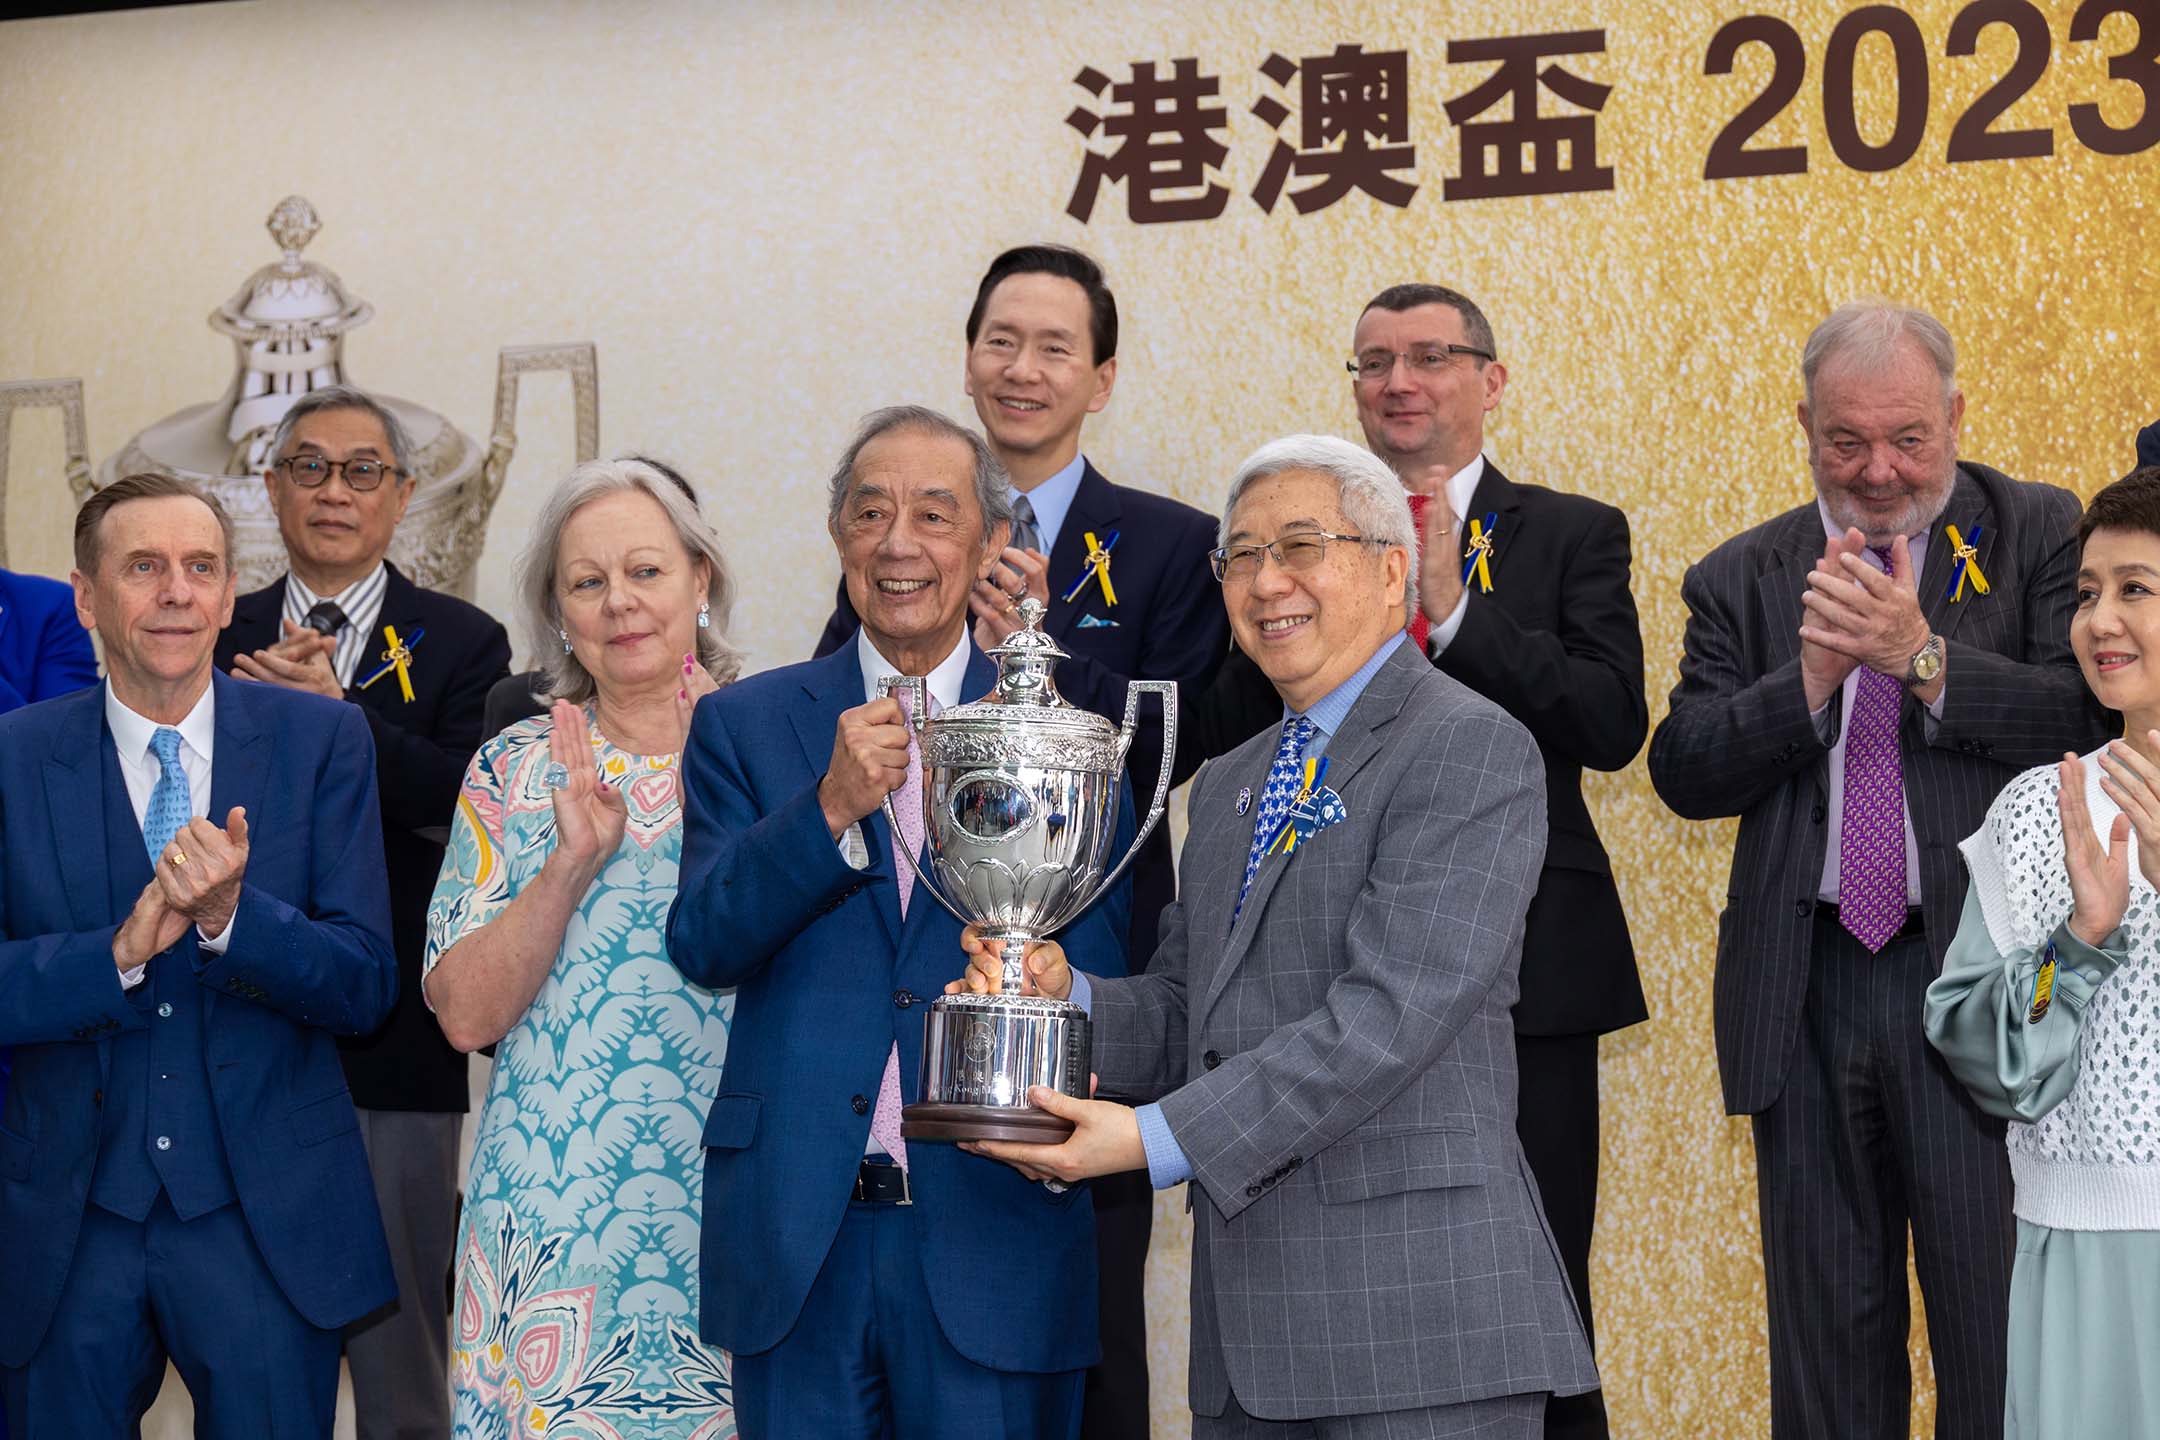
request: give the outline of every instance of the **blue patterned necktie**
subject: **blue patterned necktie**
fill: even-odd
[[[1259,809],[1259,815],[1237,903],[1231,919],[1234,924],[1261,864],[1263,855],[1283,821],[1299,788],[1303,751],[1318,728],[1310,718],[1293,715],[1285,720],[1275,758],[1268,774]]]
[[[189,781],[178,760],[182,737],[176,729],[165,727],[154,732],[150,746],[160,765],[161,775],[149,798],[143,821],[144,840],[153,868],[166,845],[191,816],[192,805]]]

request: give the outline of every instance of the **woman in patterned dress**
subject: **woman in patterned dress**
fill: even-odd
[[[664,925],[676,888],[682,825],[676,766],[696,700],[737,674],[740,658],[724,639],[732,588],[715,536],[683,493],[641,461],[580,464],[543,506],[521,566],[520,586],[552,698],[552,713],[516,723],[480,748],[465,781],[443,870],[430,905],[424,991],[447,1036],[461,1051],[499,1045],[477,1135],[458,1247],[453,1326],[454,1435],[482,1440],[727,1440],[735,1435],[727,1357],[696,1339],[703,1123],[721,1071],[734,996],[688,983],[665,956]]]

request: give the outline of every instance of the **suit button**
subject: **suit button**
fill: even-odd
[[[915,1001],[916,997],[909,990],[901,989],[894,992],[893,999],[896,1007],[903,1009],[909,1008]]]
[[[1795,902],[1795,916],[1804,917],[1811,913],[1813,906],[1811,901],[1805,898],[1801,898]]]
[[[160,1018],[170,1018],[173,1012],[172,1005],[168,1002],[161,1002],[157,1009],[157,1013]]]
[[[1302,1157],[1293,1155],[1288,1161],[1286,1168],[1293,1171],[1302,1165]]]
[[[1202,1059],[1204,1067],[1211,1070],[1218,1067],[1222,1062],[1222,1058],[1217,1051],[1210,1049],[1203,1054]]]
[[[1258,1198],[1263,1192],[1262,1186],[1257,1184],[1248,1186],[1246,1191],[1248,1198]]]
[[[169,1136],[161,1136],[156,1137],[155,1144],[156,1148],[161,1151],[169,1151],[172,1147],[172,1142]]]
[[[1818,824],[1824,823],[1826,816],[1826,808],[1821,805],[1816,805],[1811,809],[1810,816],[1812,822]]]
[[[870,1108],[870,1103],[862,1094],[855,1094],[849,1102],[853,1111],[858,1116],[867,1114]]]

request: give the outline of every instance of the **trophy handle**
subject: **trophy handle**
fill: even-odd
[[[5,518],[11,421],[15,410],[46,407],[58,408],[61,412],[64,452],[64,475],[78,505],[91,493],[92,479],[88,452],[82,382],[78,378],[0,382],[0,564],[6,560]]]
[[[1165,813],[1175,747],[1177,712],[1177,681],[1129,681],[1125,712],[1119,735],[1118,749],[1121,759],[1128,750],[1136,728],[1140,696],[1154,692],[1162,698],[1164,741],[1156,786],[1144,822],[1140,825],[1127,852],[1107,874],[1089,898],[1062,915],[1047,931],[1052,933],[1067,924],[1097,896],[1112,886],[1125,872]]]
[[[483,527],[501,492],[517,442],[516,425],[521,375],[559,370],[570,374],[573,390],[575,460],[580,463],[596,458],[598,446],[598,386],[596,345],[589,341],[560,344],[504,346],[499,353],[493,427],[473,506]]]
[[[927,716],[927,682],[925,678],[888,675],[880,678],[876,685],[879,698],[905,691],[910,697],[903,707],[919,746]],[[918,885],[965,926],[977,923],[956,907],[944,896],[925,869],[917,863],[912,853],[897,845],[895,849],[916,877]],[[879,803],[893,836],[897,837],[902,833],[889,793]]]

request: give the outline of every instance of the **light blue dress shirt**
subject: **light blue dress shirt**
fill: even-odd
[[[1316,728],[1304,751],[1305,758],[1319,757],[1379,668],[1408,637],[1400,630],[1388,638],[1359,669],[1305,712]],[[1192,1179],[1193,1172],[1189,1159],[1176,1140],[1157,1103],[1137,1107],[1136,1114],[1153,1187],[1160,1190]],[[1091,988],[1084,971],[1072,970],[1072,1002],[1091,1012]],[[1285,706],[1284,720],[1293,713]]]
[[[1025,493],[1034,511],[1037,525],[1043,539],[1043,552],[1046,556],[1054,549],[1064,520],[1074,499],[1086,465],[1085,456],[1077,453],[1071,462]],[[1015,499],[1024,493],[1008,485],[1008,500]]]

